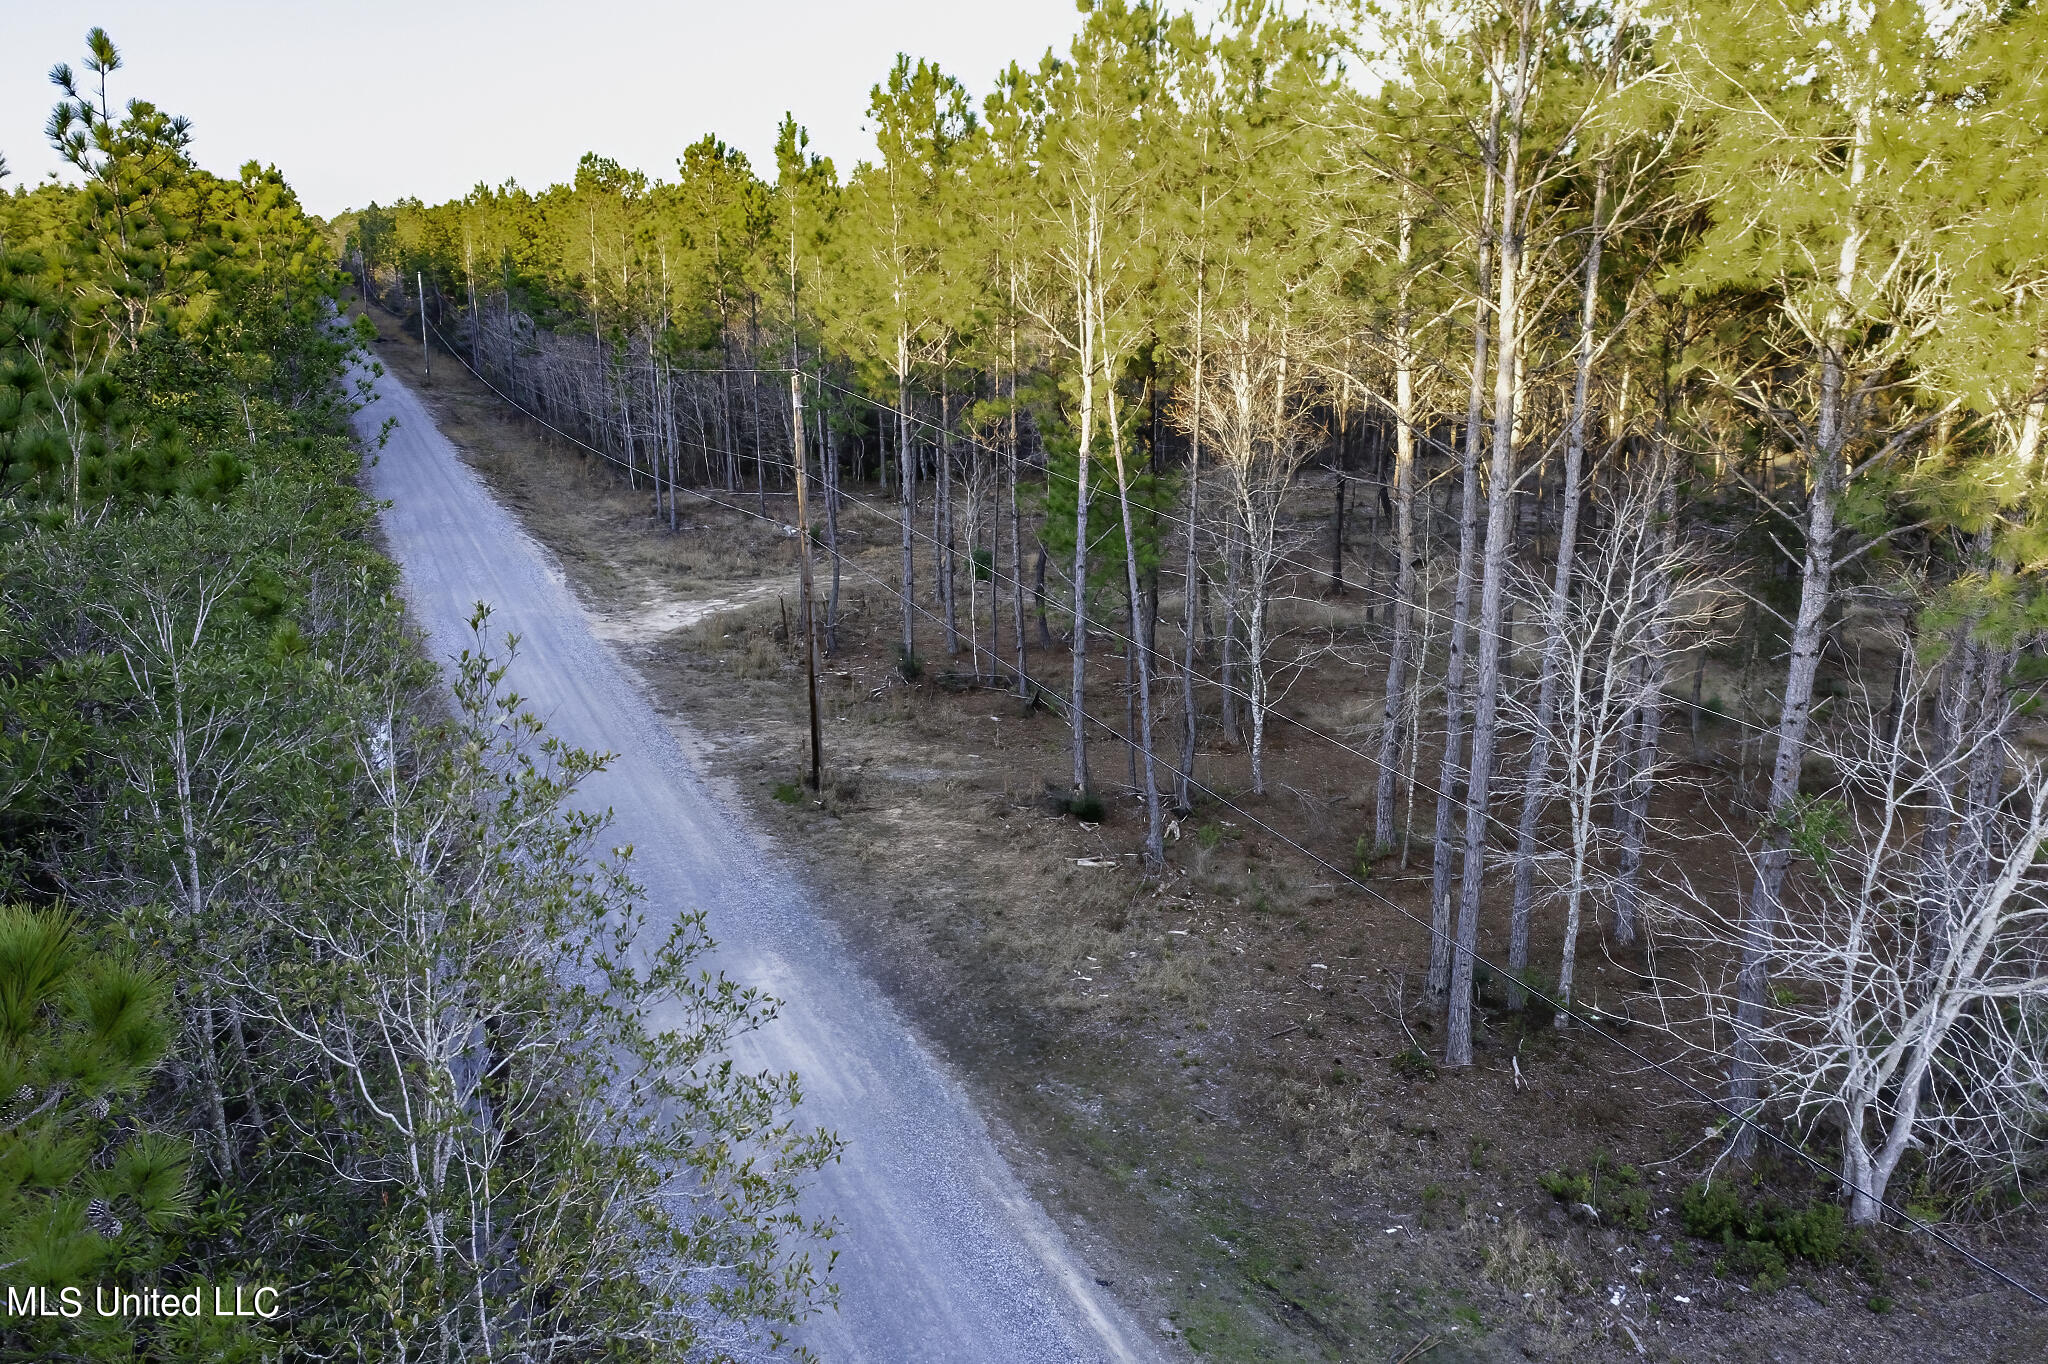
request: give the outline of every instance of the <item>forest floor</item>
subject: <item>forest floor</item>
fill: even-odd
[[[1250,796],[1245,755],[1205,738],[1200,775],[1219,795],[1177,822],[1164,877],[1147,883],[1134,857],[1144,829],[1121,749],[1099,742],[1091,760],[1108,808],[1101,825],[1077,824],[1047,800],[1068,785],[1070,731],[1059,716],[967,679],[926,622],[920,681],[898,673],[895,528],[875,514],[848,508],[838,646],[824,672],[825,790],[804,791],[803,672],[785,626],[796,609],[791,497],[684,496],[677,532],[652,518],[650,494],[523,421],[443,354],[424,383],[418,346],[379,312],[380,358],[416,389],[468,462],[561,562],[581,600],[662,713],[699,740],[712,777],[783,837],[874,974],[973,1093],[1021,1177],[1138,1317],[1185,1351],[1229,1360],[2037,1360],[2048,1356],[2048,1322],[1958,1258],[1886,1231],[1836,1266],[1796,1263],[1782,1279],[1746,1282],[1680,1224],[1680,1196],[1713,1158],[1708,1112],[1598,1032],[1516,1014],[1489,988],[1470,1070],[1437,1072],[1440,1033],[1422,992],[1428,906],[1426,845],[1405,874],[1382,865],[1367,896],[1288,846],[1293,841],[1348,870],[1372,799],[1354,759],[1285,724],[1272,731],[1267,796]],[[1377,719],[1379,680],[1333,657],[1295,680],[1282,706],[1302,722],[1359,746]],[[1628,1164],[1637,1216],[1579,1220],[1538,1178]],[[1619,1005],[1639,984],[1632,961],[1589,932],[1580,959],[1581,1003]],[[1955,1230],[2034,1283],[2048,1281],[2038,1223]],[[1107,636],[1093,650],[1090,707],[1121,726],[1121,657]],[[1341,600],[1303,605],[1331,630],[1357,630],[1364,607]],[[1034,662],[1057,687],[1069,664],[1059,650]],[[1636,1027],[1625,1040],[1663,1056],[1652,1030]],[[1705,812],[1697,781],[1673,815]],[[1779,1170],[1774,1183],[1794,1197],[1811,1182]]]

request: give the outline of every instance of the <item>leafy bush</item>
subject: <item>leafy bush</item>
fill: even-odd
[[[1718,1181],[1694,1184],[1681,1199],[1681,1221],[1691,1235],[1722,1242],[1727,1251],[1717,1265],[1726,1272],[1755,1280],[1759,1288],[1781,1283],[1788,1263],[1797,1260],[1826,1265],[1841,1261],[1849,1240],[1844,1212],[1838,1204],[1821,1200],[1798,1209],[1769,1196],[1749,1202],[1731,1183]]]
[[[1650,1215],[1650,1194],[1646,1188],[1611,1185],[1605,1188],[1595,1205],[1605,1219],[1612,1224],[1640,1231],[1648,1230]]]
[[[1591,1206],[1604,1223],[1636,1230],[1648,1230],[1651,1198],[1639,1171],[1631,1165],[1614,1163],[1604,1152],[1595,1156],[1590,1169],[1565,1168],[1538,1176],[1538,1185],[1562,1202]]]
[[[1759,1241],[1740,1241],[1732,1244],[1716,1264],[1716,1272],[1749,1281],[1758,1291],[1769,1291],[1783,1286],[1787,1278],[1788,1266],[1786,1256],[1774,1245]]]
[[[1392,1063],[1395,1072],[1404,1079],[1432,1081],[1437,1077],[1438,1069],[1433,1060],[1418,1046],[1412,1046],[1394,1057]]]
[[[1105,804],[1093,790],[1084,790],[1068,797],[1065,803],[1065,812],[1083,823],[1101,823],[1105,815]]]
[[[1786,1214],[1774,1224],[1772,1239],[1788,1254],[1819,1264],[1835,1263],[1841,1256],[1847,1233],[1845,1214],[1840,1205],[1830,1202],[1817,1202],[1798,1212]]]
[[[800,804],[804,798],[803,789],[796,783],[784,782],[776,785],[773,791],[773,796],[776,801],[789,805]]]
[[[1742,1200],[1732,1187],[1723,1182],[1695,1183],[1681,1199],[1681,1216],[1684,1227],[1691,1234],[1703,1239],[1720,1240],[1724,1235],[1741,1226],[1744,1213]]]

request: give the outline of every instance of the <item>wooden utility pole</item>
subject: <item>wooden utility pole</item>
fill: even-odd
[[[807,512],[807,461],[800,373],[793,369],[790,378],[793,448],[796,484],[796,515],[799,546],[800,597],[799,626],[804,643],[809,711],[810,761],[809,785],[814,792],[820,791],[822,761],[818,682],[818,656],[813,625],[813,594],[809,526]]]
[[[428,325],[423,278],[423,271],[416,273],[419,304],[421,311],[421,322],[423,353],[423,369],[426,382],[431,383],[431,356],[428,338]]]

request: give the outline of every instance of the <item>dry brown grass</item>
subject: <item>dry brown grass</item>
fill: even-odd
[[[1520,1217],[1505,1220],[1486,1240],[1481,1250],[1481,1272],[1484,1278],[1523,1303],[1527,1315],[1553,1328],[1562,1322],[1565,1298],[1586,1290],[1586,1277],[1574,1260],[1562,1253]]]
[[[1307,1162],[1319,1172],[1339,1176],[1377,1176],[1383,1181],[1393,1162],[1397,1143],[1388,1128],[1385,1113],[1354,1087],[1333,1087],[1327,1083],[1285,1082],[1276,1105],[1280,1122],[1298,1144]]]

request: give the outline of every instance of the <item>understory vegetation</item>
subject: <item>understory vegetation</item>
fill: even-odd
[[[571,797],[604,760],[554,740],[516,696],[514,650],[478,609],[472,648],[444,672],[415,643],[357,477],[366,452],[347,432],[352,406],[367,400],[362,328],[343,321],[334,252],[277,170],[252,163],[224,178],[192,163],[189,125],[144,101],[117,102],[119,53],[95,28],[82,66],[52,72],[61,96],[47,130],[76,176],[0,195],[0,1021],[0,1255],[11,1296],[44,1289],[51,1312],[0,1316],[0,1356],[25,1359],[639,1359],[726,1356],[829,1301],[827,1227],[795,1211],[798,1181],[835,1157],[836,1139],[798,1125],[796,1076],[746,1073],[724,1063],[728,1041],[773,1016],[775,1002],[706,970],[701,916],[650,929],[637,905],[629,860]],[[264,1317],[99,1316],[94,1289],[242,1294],[268,1286]],[[83,1290],[84,1315],[60,1312],[63,1289]]]
[[[1295,844],[1363,903],[1414,856],[1429,872],[1423,990],[1442,1023],[1394,1063],[1417,1082],[1475,1063],[1475,1017],[1489,997],[1542,1025],[1658,1042],[1734,1160],[1822,1161],[1850,1226],[1899,1219],[1901,1171],[1955,1217],[2020,1208],[2041,1176],[2048,1072],[2048,914],[2041,865],[2048,799],[2032,717],[2043,669],[2040,528],[2048,324],[2038,180],[2048,157],[2048,28],[2034,6],[1455,3],[1292,11],[1242,0],[1212,25],[1150,5],[1100,0],[1068,51],[999,72],[983,100],[929,63],[902,57],[872,91],[876,154],[842,175],[785,119],[771,184],[715,136],[687,146],[668,180],[587,155],[569,183],[367,208],[335,220],[331,242],[359,284],[570,448],[611,463],[678,536],[703,501],[783,526],[798,470],[807,479],[822,651],[834,653],[844,579],[887,596],[900,678],[1014,691],[1070,726],[1069,767],[1053,796],[1088,825],[1135,807],[1127,843],[1157,873],[1169,841],[1255,828],[1280,799],[1270,754],[1315,749],[1352,775],[1364,807],[1335,862]],[[1639,1200],[1620,1169],[1558,1172],[1559,1197],[1633,1220]],[[1798,1257],[1814,1236],[1730,1212],[1715,1234]],[[1593,946],[1630,970],[1628,995],[1587,998],[1576,970]]]

